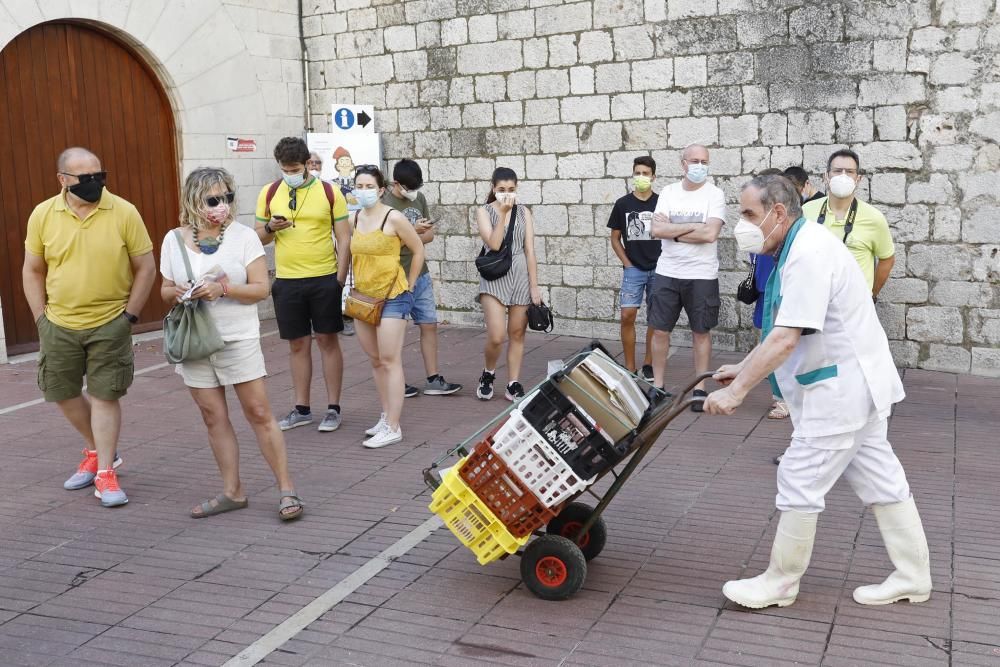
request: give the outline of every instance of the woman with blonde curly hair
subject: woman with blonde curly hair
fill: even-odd
[[[288,472],[285,440],[272,413],[264,384],[266,373],[260,340],[257,303],[269,295],[270,285],[263,247],[255,231],[235,221],[235,182],[225,169],[204,167],[193,170],[184,182],[181,199],[180,227],[166,234],[161,250],[162,298],[171,305],[187,297],[203,301],[226,346],[206,359],[181,362],[176,368],[200,410],[208,432],[209,442],[223,478],[223,493],[191,510],[191,517],[200,518],[247,507],[248,501],[240,480],[238,443],[226,402],[225,387],[232,384],[245,416],[255,432],[261,452],[275,475],[280,495],[279,516],[283,521],[298,518],[304,511],[303,503],[297,495]],[[185,254],[195,280],[203,283],[187,295],[190,284]]]

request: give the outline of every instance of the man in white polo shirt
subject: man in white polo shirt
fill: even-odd
[[[904,471],[887,438],[887,421],[893,405],[904,398],[903,387],[871,298],[871,289],[859,266],[841,240],[802,216],[799,194],[792,183],[780,176],[763,176],[746,183],[740,196],[741,218],[733,232],[741,252],[773,253],[777,260],[765,292],[762,342],[739,364],[721,367],[714,377],[726,387],[709,395],[704,406],[709,414],[730,414],[742,403],[748,392],[769,374],[773,392],[786,401],[794,429],[791,442],[778,467],[776,507],[781,513],[768,570],[755,577],[725,583],[723,595],[740,605],[753,608],[792,605],[811,556],[818,514],[825,509],[825,496],[842,474],[865,505],[871,505],[895,571],[883,583],[855,588],[853,597],[859,604],[882,605],[903,599],[923,603],[931,594],[928,545]]]
[[[652,351],[654,382],[656,387],[663,387],[671,335],[682,309],[686,312],[692,334],[696,372],[701,373],[709,370],[712,350],[711,329],[717,325],[720,304],[718,276],[719,265],[717,243],[725,219],[725,199],[722,190],[707,181],[709,166],[709,152],[705,146],[694,144],[684,149],[681,162],[685,175],[683,179],[666,187],[660,194],[653,218],[652,237],[662,239],[661,254],[657,264],[649,306],[648,325],[653,328]],[[706,396],[703,383],[694,390],[694,396]],[[701,402],[692,405],[692,411],[701,412]]]

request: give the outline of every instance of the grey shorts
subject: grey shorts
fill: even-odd
[[[654,279],[649,308],[648,324],[658,330],[672,331],[678,320],[682,307],[688,318],[692,332],[703,333],[717,327],[720,302],[718,280],[686,279],[678,279],[657,274]]]

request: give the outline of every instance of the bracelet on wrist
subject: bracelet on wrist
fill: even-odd
[[[226,282],[221,282],[223,283],[220,283],[222,290],[222,297],[227,297],[228,295],[228,288]]]

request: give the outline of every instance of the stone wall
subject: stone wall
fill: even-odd
[[[559,332],[615,336],[620,265],[611,250],[605,225],[612,201],[625,193],[633,156],[650,151],[659,164],[660,186],[679,177],[679,149],[693,141],[711,145],[713,177],[733,201],[747,175],[764,167],[798,164],[820,174],[831,151],[844,146],[858,150],[869,173],[861,193],[887,214],[897,245],[897,262],[878,308],[900,365],[1000,374],[1000,307],[997,185],[1000,171],[1000,26],[993,0],[850,0],[819,3],[802,0],[596,0],[581,2],[538,0],[312,0],[306,3],[305,27],[311,62],[313,127],[326,129],[331,102],[374,103],[387,161],[413,156],[422,163],[440,235],[427,249],[447,319],[475,321],[476,272],[471,261],[478,250],[470,207],[484,200],[494,166],[511,166],[521,175],[520,200],[532,206],[537,221],[539,273],[546,299],[557,310]],[[724,299],[717,345],[745,350],[754,340],[749,310],[732,297],[746,266],[736,255],[729,224],[720,243]]]

